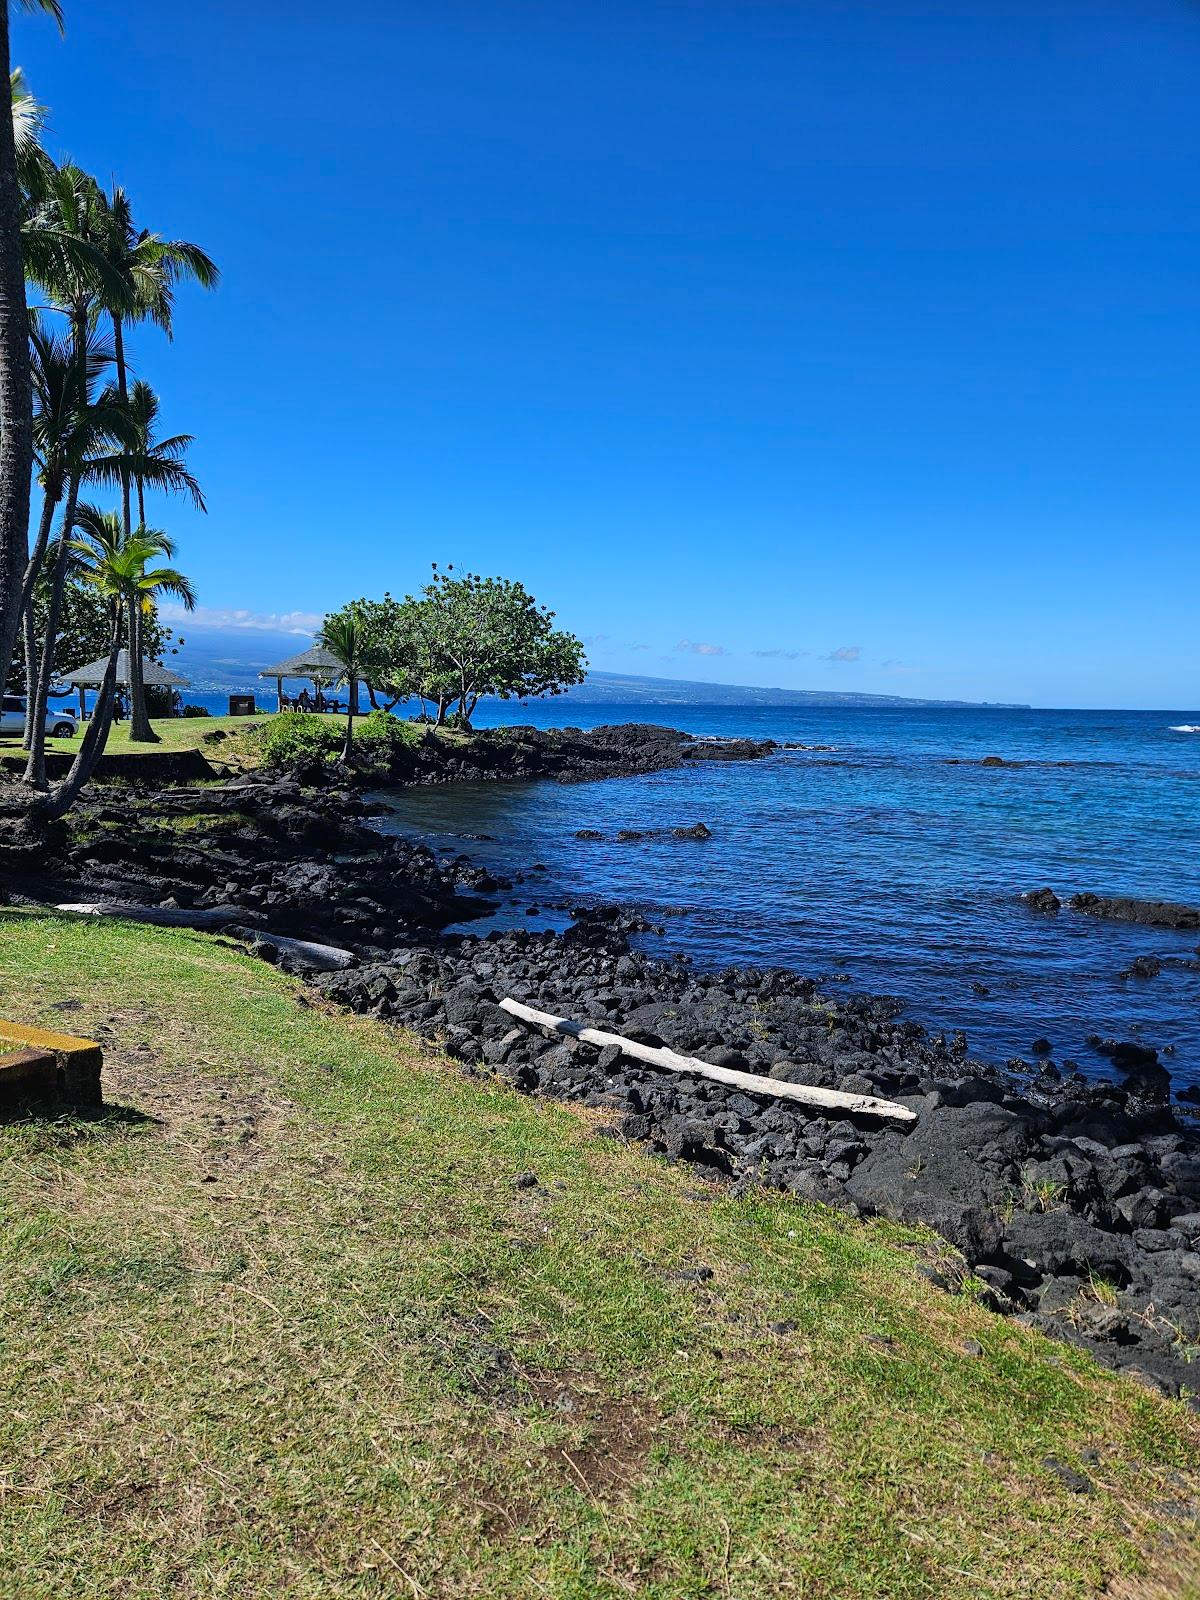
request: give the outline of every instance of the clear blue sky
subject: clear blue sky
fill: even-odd
[[[51,148],[128,185],[144,224],[203,242],[225,272],[217,295],[184,294],[173,348],[151,331],[137,337],[138,369],[162,391],[168,425],[197,434],[194,462],[210,497],[210,516],[161,505],[212,621],[231,611],[304,620],[357,594],[418,587],[433,559],[521,577],[585,638],[594,667],[686,678],[1081,705],[1196,706],[1200,701],[1200,450],[1200,4],[1185,0],[793,0],[527,0],[367,0],[341,6],[307,0],[68,0],[65,42],[44,19],[16,16],[13,53],[52,112]]]

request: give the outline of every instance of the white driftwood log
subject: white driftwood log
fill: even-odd
[[[346,949],[312,941],[290,938],[244,923],[249,914],[244,907],[225,905],[209,908],[170,908],[109,901],[59,904],[55,909],[75,915],[116,917],[159,926],[194,929],[198,931],[219,931],[252,944],[267,945],[273,948],[277,956],[292,957],[309,967],[322,971],[342,970],[356,964],[357,957]]]
[[[881,1098],[797,1084],[718,1066],[663,1048],[646,1046],[617,1034],[594,1028],[535,1009],[506,996],[499,1002],[500,1008],[523,1022],[551,1030],[599,1047],[616,1046],[626,1055],[655,1067],[675,1072],[692,1074],[752,1093],[796,1101],[822,1112],[860,1114],[907,1124],[917,1121],[917,1114],[905,1106]]]
[[[166,927],[188,928],[202,931],[220,928],[235,920],[245,921],[248,914],[245,908],[229,904],[206,908],[177,908],[150,906],[114,901],[60,903],[54,908],[61,912],[82,916],[113,917]]]

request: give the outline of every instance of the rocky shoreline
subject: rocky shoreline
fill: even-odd
[[[1151,1051],[1113,1059],[1121,1080],[1102,1084],[1046,1060],[1017,1074],[971,1060],[965,1035],[930,1035],[891,997],[823,993],[817,981],[780,969],[697,973],[685,959],[660,959],[630,945],[649,925],[621,907],[575,907],[566,933],[444,934],[443,929],[489,912],[506,884],[469,860],[376,833],[360,792],[256,773],[220,785],[94,796],[72,819],[72,833],[38,845],[9,836],[7,880],[13,900],[148,906],[155,918],[234,931],[262,955],[304,975],[329,1000],[413,1028],[474,1072],[498,1075],[521,1091],[581,1102],[607,1112],[607,1128],[734,1185],[768,1184],[847,1212],[929,1225],[954,1248],[925,1269],[951,1289],[966,1286],[994,1306],[1174,1395],[1200,1386],[1200,1128],[1169,1100],[1169,1079]],[[661,1073],[604,1050],[518,1026],[496,1003],[506,995],[562,1015],[757,1074],[898,1100],[918,1113],[908,1133],[862,1118],[813,1116],[797,1105]],[[495,738],[452,776],[575,778],[654,770],[693,759],[754,758],[770,748],[739,741],[698,751],[686,736],[634,727],[580,735]],[[298,938],[346,952],[332,963],[286,942]]]
[[[586,731],[571,727],[547,731],[523,724],[447,736],[428,729],[423,738],[392,748],[374,775],[379,785],[406,786],[455,782],[505,782],[547,779],[568,782],[643,775],[699,762],[758,760],[779,748],[773,739],[703,738],[656,724],[629,723],[599,726]],[[314,767],[299,774],[307,782],[320,784],[328,775],[324,768]]]

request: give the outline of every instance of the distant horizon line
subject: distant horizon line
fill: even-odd
[[[687,703],[792,708],[808,706],[915,709],[1020,710],[1034,711],[1145,712],[1200,720],[1200,707],[1139,705],[1101,705],[1083,706],[1015,701],[996,698],[971,699],[952,694],[905,695],[878,689],[790,688],[783,685],[662,676],[597,668],[590,670],[583,685],[574,686],[559,698],[581,704],[636,703],[666,705]],[[212,695],[262,688],[252,640],[258,639],[261,651],[272,654],[267,636],[292,639],[313,638],[312,633],[293,629],[224,627],[204,621],[193,630],[184,618],[170,618],[171,624],[186,636],[182,647],[172,651],[182,667],[192,666],[193,693]],[[618,700],[617,690],[627,685],[631,695],[627,701]]]

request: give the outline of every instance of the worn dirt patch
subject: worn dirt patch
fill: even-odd
[[[543,1481],[582,1491],[590,1500],[606,1502],[632,1495],[645,1471],[654,1444],[668,1432],[668,1424],[650,1400],[639,1396],[617,1396],[605,1391],[585,1376],[570,1372],[539,1372],[520,1368],[509,1356],[504,1365],[506,1380],[501,1424],[509,1428],[530,1421],[512,1410],[516,1386],[521,1388],[527,1406],[530,1399],[570,1430],[571,1438],[542,1448],[535,1458]],[[475,1477],[462,1486],[471,1500],[484,1511],[486,1529],[493,1537],[528,1536],[538,1508],[532,1497]],[[477,1452],[486,1456],[489,1444],[480,1438]]]
[[[294,1103],[278,1093],[261,1072],[245,1063],[233,1065],[200,1059],[193,1065],[179,1065],[177,1048],[168,1056],[152,1042],[160,1023],[140,1007],[112,1011],[87,1031],[104,1047],[104,1099],[111,1109],[129,1108],[154,1121],[164,1137],[189,1152],[194,1166],[215,1177],[237,1176],[255,1166],[279,1143],[295,1110]]]

